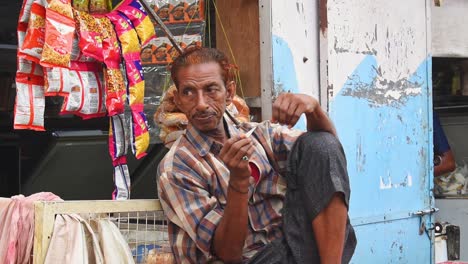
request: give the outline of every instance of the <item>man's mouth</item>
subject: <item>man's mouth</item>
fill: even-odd
[[[211,114],[202,114],[194,115],[193,118],[200,121],[206,121],[210,119],[216,115],[213,113],[209,113]]]

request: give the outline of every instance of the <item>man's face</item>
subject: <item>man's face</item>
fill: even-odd
[[[221,120],[227,104],[231,102],[235,92],[235,84],[232,82],[225,86],[222,78],[220,66],[215,62],[196,64],[181,68],[177,74],[178,80],[177,92],[175,98],[176,103],[180,110],[185,114],[192,125],[200,131],[205,132],[213,131],[219,129],[223,129]]]

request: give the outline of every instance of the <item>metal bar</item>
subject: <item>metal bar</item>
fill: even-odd
[[[177,42],[174,37],[170,31],[164,23],[159,17],[154,10],[150,7],[146,1],[147,0],[140,0],[140,2],[152,19],[155,20],[165,33],[172,44],[180,54],[183,52],[180,46]]]
[[[261,101],[261,110],[262,120],[266,120],[270,119],[272,115],[273,79],[273,66],[272,33],[272,2],[269,0],[259,0],[259,12],[260,44],[260,73]]]
[[[455,106],[437,106],[433,108],[437,110],[449,109],[453,109],[468,108],[468,105],[457,105]]]

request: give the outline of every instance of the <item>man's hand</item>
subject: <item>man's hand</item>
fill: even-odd
[[[249,180],[251,172],[248,164],[248,160],[243,160],[243,156],[250,157],[254,151],[252,140],[243,134],[239,136],[235,136],[231,138],[225,142],[223,147],[220,152],[219,156],[229,170],[230,172],[230,182],[244,182]]]
[[[274,123],[278,123],[282,125],[286,125],[290,128],[296,124],[302,114],[305,114],[307,119],[307,131],[326,131],[336,136],[336,131],[331,121],[321,107],[316,99],[311,96],[303,94],[284,93],[279,95],[273,105],[272,117],[271,121]]]
[[[293,127],[297,122],[302,114],[312,114],[319,106],[318,101],[312,97],[308,95],[303,94],[285,93],[281,93],[273,104],[272,119],[271,121],[275,123],[277,122],[283,125],[288,125],[288,127]]]

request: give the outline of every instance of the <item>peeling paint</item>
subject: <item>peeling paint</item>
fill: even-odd
[[[369,74],[371,77],[370,81],[362,81],[360,74],[353,74],[348,77],[348,79],[343,88],[342,94],[344,95],[366,100],[372,108],[373,107],[390,106],[398,108],[404,106],[409,97],[417,96],[421,94],[422,88],[425,84],[424,79],[416,74],[413,75],[410,79],[406,78],[402,78],[395,80],[390,80],[385,78],[380,67],[372,66],[371,72]]]
[[[370,48],[370,46],[366,43],[365,45],[367,49],[368,50],[362,50],[352,51],[343,47],[339,47],[338,44],[338,40],[335,36],[334,46],[333,48],[334,50],[337,54],[342,53],[347,53],[351,52],[356,54],[373,55],[377,55],[377,50],[374,48]]]
[[[413,183],[412,178],[412,176],[408,174],[404,179],[404,181],[400,183],[392,183],[392,179],[389,175],[386,180],[381,176],[380,177],[380,189],[382,190],[395,188],[406,187],[411,187]]]

